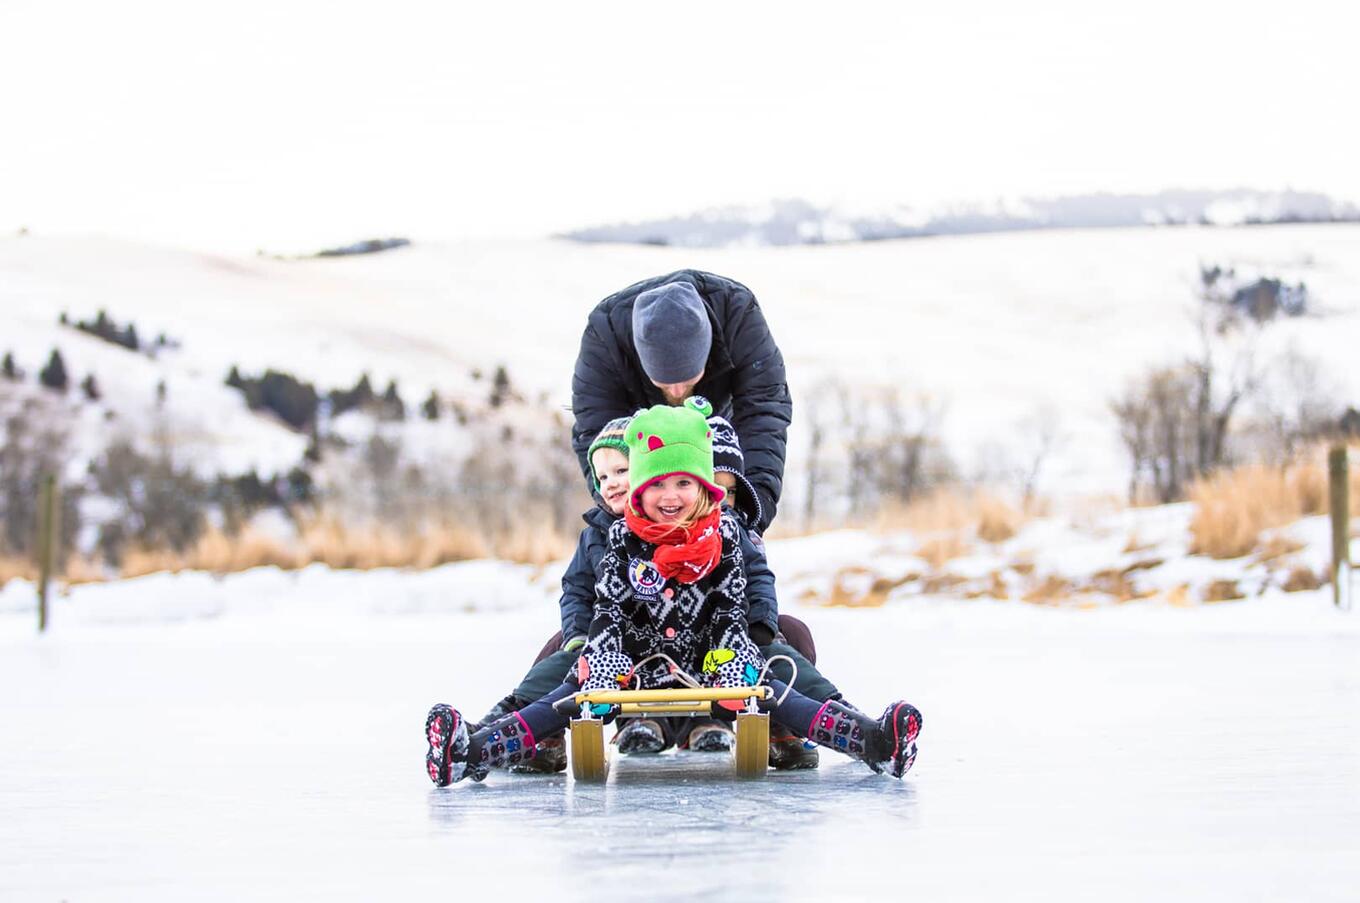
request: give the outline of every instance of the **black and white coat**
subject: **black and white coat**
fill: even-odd
[[[717,686],[751,685],[764,662],[747,629],[746,577],[741,547],[741,528],[731,512],[723,509],[719,524],[722,547],[721,559],[713,571],[693,584],[662,578],[652,560],[658,546],[638,538],[620,519],[608,531],[606,551],[598,567],[594,613],[584,654],[588,672],[582,681],[583,689],[617,688],[615,676],[632,671],[635,664],[656,653],[664,653],[690,674]],[[666,662],[659,660],[645,664],[631,688],[675,685]]]

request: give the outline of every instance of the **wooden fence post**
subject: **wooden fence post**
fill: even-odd
[[[1329,482],[1329,506],[1332,530],[1332,580],[1334,591],[1334,602],[1339,608],[1350,609],[1349,510],[1349,496],[1347,451],[1345,445],[1336,445],[1330,449],[1328,458]]]
[[[40,632],[45,631],[48,621],[49,588],[59,545],[59,516],[58,493],[55,476],[47,473],[41,480],[39,499],[37,550],[39,575],[38,582],[38,628]]]

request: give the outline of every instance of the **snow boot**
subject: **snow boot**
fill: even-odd
[[[715,719],[695,719],[690,728],[684,748],[699,752],[724,752],[732,750],[735,745],[735,735],[731,727]]]
[[[459,712],[446,704],[437,704],[428,713],[425,729],[425,733],[429,749],[427,753],[427,772],[431,780],[438,786],[443,787],[462,779],[467,772],[467,754],[469,746],[469,735],[466,723]]]
[[[467,756],[469,763],[467,775],[477,781],[483,780],[492,768],[510,768],[533,759],[536,753],[536,742],[532,732],[519,712],[512,712],[483,727],[470,737]]]
[[[769,744],[769,766],[777,770],[796,770],[817,768],[819,764],[819,755],[816,745],[802,737],[796,735],[777,721],[771,724],[771,734]]]
[[[874,763],[884,757],[868,753],[866,731],[872,732],[877,740],[877,725],[867,716],[841,703],[828,700],[818,711],[812,722],[808,738],[818,745],[833,749],[865,762],[875,771],[883,770]]]
[[[470,730],[474,733],[497,720],[505,715],[522,707],[520,703],[512,692],[498,702],[480,719],[474,724],[470,726]]]
[[[661,752],[667,745],[662,727],[655,721],[647,718],[630,718],[623,725],[613,739],[621,755],[633,755],[655,754]]]
[[[534,747],[532,757],[511,766],[510,771],[514,774],[555,774],[566,770],[568,763],[565,740],[563,736],[559,735],[542,741]]]
[[[879,730],[882,734],[882,738],[887,744],[889,755],[884,763],[892,777],[901,778],[912,766],[917,755],[916,739],[922,727],[922,714],[913,706],[900,700],[888,706],[878,721]]]

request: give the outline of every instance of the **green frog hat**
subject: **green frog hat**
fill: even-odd
[[[647,486],[676,473],[684,473],[694,477],[707,489],[715,502],[721,503],[725,496],[725,490],[716,484],[714,474],[712,430],[706,418],[712,414],[712,405],[703,396],[691,396],[680,406],[657,405],[637,413],[629,423],[625,437],[629,452],[630,503],[635,511],[641,511],[640,495]]]

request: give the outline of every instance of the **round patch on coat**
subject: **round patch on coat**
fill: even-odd
[[[648,597],[656,596],[664,583],[664,579],[657,568],[650,562],[636,557],[630,559],[629,572],[630,583],[636,595]]]

